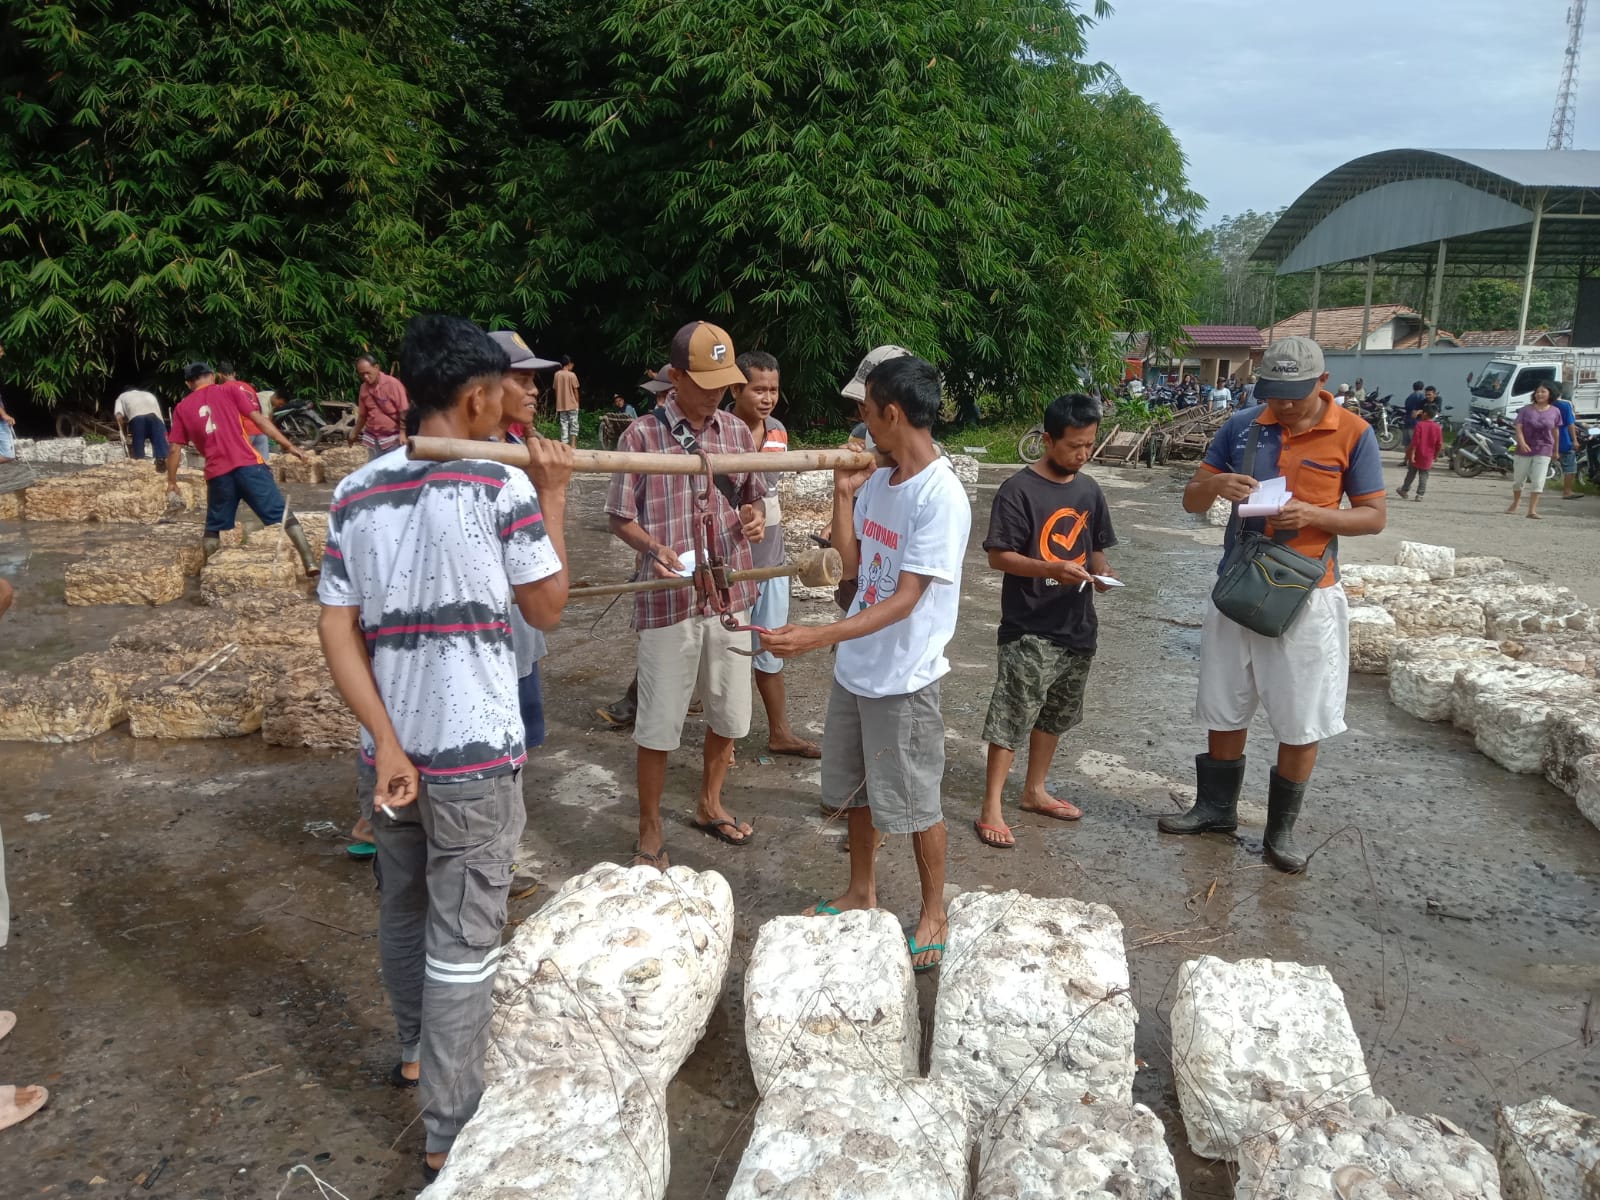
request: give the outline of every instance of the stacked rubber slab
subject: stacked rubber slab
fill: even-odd
[[[1344,584],[1351,598],[1350,619],[1351,670],[1388,676],[1390,698],[1398,708],[1424,721],[1450,721],[1472,737],[1479,752],[1513,773],[1540,774],[1577,801],[1581,814],[1600,826],[1600,614],[1564,588],[1526,584],[1499,559],[1458,557],[1451,548],[1403,542],[1395,565],[1355,565],[1344,568]]]
[[[666,871],[601,864],[568,882],[541,910],[521,925],[501,956],[495,994],[496,1013],[487,1071],[488,1086],[476,1114],[462,1131],[439,1178],[421,1195],[435,1200],[661,1200],[670,1169],[664,1091],[700,1038],[721,993],[732,941],[734,902],[722,876],[675,866]]]
[[[1012,893],[967,893],[952,902],[938,992],[928,1079],[917,1078],[918,1009],[904,934],[893,917],[881,911],[769,921],[762,929],[746,977],[747,1044],[762,1102],[729,1198],[844,1196],[857,1200],[968,1196],[969,1171],[984,1200],[1037,1200],[1094,1196],[1177,1197],[1177,1179],[1161,1124],[1149,1110],[1132,1104],[1134,1014],[1120,923],[1105,906]]]
[[[1237,1163],[1236,1200],[1327,1200],[1379,1200],[1395,1196],[1437,1197],[1441,1200],[1500,1200],[1498,1173],[1490,1152],[1442,1118],[1404,1116],[1373,1092],[1363,1054],[1339,989],[1325,968],[1258,958],[1231,963],[1209,956],[1183,964],[1171,1017],[1173,1067],[1186,1131],[1196,1154]]]

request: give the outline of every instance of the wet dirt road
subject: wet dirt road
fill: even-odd
[[[1511,776],[1478,755],[1459,732],[1413,721],[1388,705],[1382,679],[1353,678],[1348,733],[1325,747],[1301,829],[1317,853],[1306,878],[1280,877],[1259,858],[1268,753],[1264,727],[1252,745],[1244,824],[1237,839],[1158,837],[1155,816],[1177,807],[1203,739],[1190,722],[1200,611],[1221,536],[1178,512],[1181,474],[1101,472],[1123,544],[1111,558],[1130,586],[1100,600],[1102,635],[1084,724],[1064,738],[1051,781],[1087,813],[1072,826],[1017,814],[1018,850],[989,851],[970,832],[982,781],[981,727],[991,682],[999,587],[978,549],[998,472],[984,471],[948,686],[950,890],[1013,888],[1109,903],[1123,919],[1140,1019],[1137,1096],[1165,1120],[1190,1197],[1232,1196],[1228,1168],[1189,1157],[1175,1103],[1167,1022],[1178,964],[1201,953],[1325,962],[1343,988],[1377,1087],[1405,1112],[1437,1112],[1492,1141],[1492,1106],[1549,1091],[1585,1111],[1600,1109],[1600,1051],[1581,1042],[1584,1003],[1600,986],[1600,835],[1543,779]],[[2,1134],[7,1196],[273,1197],[291,1163],[306,1163],[352,1199],[410,1196],[422,1185],[413,1100],[383,1082],[395,1052],[376,962],[371,871],[345,858],[338,835],[353,818],[353,769],[348,756],[276,749],[252,739],[205,743],[133,742],[122,730],[76,746],[1,745],[0,815],[13,908],[12,944],[0,952],[0,1003],[21,1018],[0,1049],[0,1082],[47,1083],[52,1103],[42,1114]],[[767,758],[760,710],[730,782],[730,806],[759,830],[750,848],[728,848],[688,828],[699,757],[694,719],[668,776],[673,861],[726,874],[739,906],[737,939],[723,998],[704,1039],[670,1089],[674,1200],[724,1195],[743,1147],[756,1098],[743,1050],[742,970],[761,922],[836,893],[846,875],[839,830],[820,819],[815,764]],[[529,818],[520,877],[541,887],[511,910],[525,918],[570,874],[625,855],[632,843],[632,742],[599,727],[592,708],[622,693],[632,669],[631,635],[620,605],[588,636],[599,605],[571,608],[544,667],[551,736],[524,776]],[[96,647],[143,611],[64,608],[60,577],[82,530],[1,525],[1,565],[23,594],[0,632],[0,667],[38,666]],[[1566,584],[1558,546],[1600,519],[1598,500],[1532,527],[1556,549],[1509,552],[1501,530],[1432,504],[1398,510],[1379,550],[1349,545],[1349,559],[1388,559],[1399,535],[1451,541],[1464,551],[1505,554]],[[605,538],[599,488],[586,484],[576,505],[575,559],[591,582],[624,578],[632,564]],[[892,838],[880,856],[883,903],[911,922],[917,886],[907,838]],[[791,712],[818,734],[830,660],[815,655],[790,665]],[[829,619],[825,602],[796,603],[796,620]],[[938,981],[918,980],[927,1026]],[[316,1194],[302,1178],[285,1195]]]

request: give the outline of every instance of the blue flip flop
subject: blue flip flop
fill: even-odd
[[[913,969],[915,973],[924,973],[938,968],[942,963],[942,956],[946,946],[942,943],[932,943],[919,947],[913,934],[908,934],[906,940],[911,957],[915,959],[918,954],[928,951],[938,951],[940,955],[939,960],[918,966],[913,962]]]

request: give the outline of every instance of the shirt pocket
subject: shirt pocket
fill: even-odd
[[[1328,464],[1309,459],[1301,460],[1292,485],[1289,490],[1294,493],[1295,498],[1317,507],[1333,508],[1339,505],[1343,492],[1343,466],[1338,464]]]

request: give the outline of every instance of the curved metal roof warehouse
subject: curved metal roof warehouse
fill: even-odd
[[[1459,267],[1521,267],[1524,288],[1518,342],[1525,336],[1528,293],[1536,265],[1583,268],[1600,261],[1600,151],[1392,149],[1356,158],[1323,176],[1287,208],[1253,253],[1252,260],[1273,264],[1279,276],[1348,263],[1363,263],[1370,280],[1378,262],[1432,266],[1435,296],[1447,265]]]

